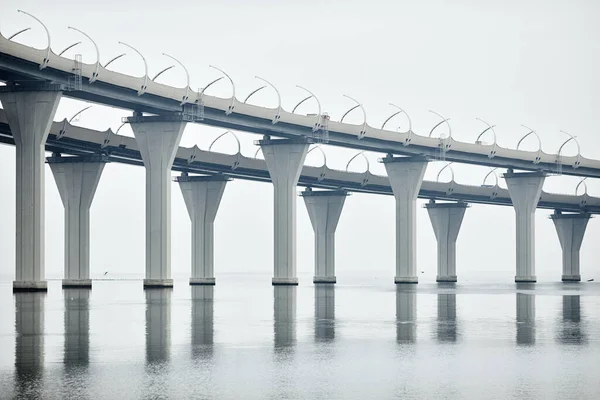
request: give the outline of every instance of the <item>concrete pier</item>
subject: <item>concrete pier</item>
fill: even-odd
[[[457,338],[456,298],[456,293],[437,293],[437,340],[440,342],[456,342]]]
[[[306,190],[301,193],[308,211],[315,237],[315,269],[313,283],[336,283],[335,264],[335,233],[345,200],[348,194],[347,191],[342,190],[336,191],[318,191]]]
[[[226,184],[230,179],[224,176],[191,176],[183,175],[175,179],[179,184],[192,225],[192,263],[190,285],[215,285],[214,266],[214,222]]]
[[[389,155],[381,160],[384,163],[396,203],[396,268],[395,283],[418,283],[416,263],[416,202],[427,166],[427,159],[420,157],[394,157]]]
[[[181,114],[154,116],[145,116],[135,113],[133,117],[129,117],[124,120],[131,125],[146,171],[146,276],[144,280],[144,288],[172,287],[171,268],[171,169],[180,140],[186,124]]]
[[[516,173],[510,171],[504,175],[516,215],[516,271],[515,282],[536,282],[535,267],[535,223],[534,216],[542,191],[543,184],[545,180],[545,173],[541,172],[528,172]]]
[[[65,219],[64,226],[65,234],[64,257],[65,261],[63,287],[88,288],[92,287],[90,276],[90,209],[103,169],[109,157],[98,155],[75,157],[62,157],[57,154],[47,159],[57,185],[65,211]]]
[[[266,138],[257,142],[261,147],[274,188],[274,275],[272,281],[272,285],[297,285],[296,260],[296,187],[308,149],[309,143],[308,139],[272,139]]]
[[[412,285],[400,284],[396,286],[396,323],[397,341],[403,343],[412,343],[416,341],[416,327],[417,317],[416,288]]]
[[[571,214],[565,214],[557,211],[549,217],[553,220],[559,239],[562,250],[562,282],[578,282],[581,280],[580,269],[580,250],[588,222],[591,217],[589,213]]]
[[[335,338],[335,288],[333,285],[325,284],[317,284],[314,286],[315,294],[315,339],[320,340],[331,340]]]
[[[16,253],[15,280],[13,284],[13,291],[47,291],[47,283],[45,279],[44,216],[45,192],[44,188],[45,174],[44,165],[45,143],[62,93],[57,85],[48,85],[27,87],[10,85],[0,88],[0,101],[5,112],[16,145]]]
[[[437,203],[433,200],[425,205],[437,240],[437,271],[436,282],[457,282],[456,263],[456,243],[465,212],[469,205],[461,202],[455,203]]]

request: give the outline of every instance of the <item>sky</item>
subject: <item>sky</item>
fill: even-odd
[[[98,43],[102,64],[124,51],[127,55],[110,65],[113,70],[137,76],[144,75],[141,58],[117,42],[122,41],[139,49],[148,61],[150,77],[173,63],[162,52],[179,58],[190,72],[192,88],[200,88],[220,75],[209,64],[225,70],[235,81],[238,101],[262,84],[255,75],[271,80],[281,93],[283,107],[288,111],[305,96],[295,85],[303,85],[315,93],[332,120],[338,120],[354,104],[342,95],[353,96],[364,105],[370,126],[378,126],[395,111],[388,103],[398,104],[410,114],[415,132],[424,136],[439,121],[430,109],[450,118],[454,139],[471,143],[485,127],[476,117],[495,125],[498,145],[513,148],[530,126],[541,135],[543,151],[554,154],[567,137],[561,130],[577,136],[583,157],[600,158],[597,117],[600,106],[600,28],[597,23],[600,7],[597,1],[379,1],[218,1],[174,2],[144,1],[60,2],[33,0],[3,0],[0,4],[0,32],[6,37],[26,27],[32,28],[14,40],[40,49],[46,46],[46,35],[39,24],[16,10],[21,9],[39,17],[49,28],[55,54],[80,39],[83,43],[64,54],[70,58],[80,53],[87,64],[97,59],[92,44],[67,26],[83,30]],[[104,170],[91,210],[91,273],[94,278],[107,271],[113,276],[144,275],[144,168],[109,163]],[[215,274],[273,272],[273,185],[236,180],[228,184],[215,222]],[[393,279],[395,270],[394,201],[391,196],[353,194],[347,200],[336,232],[336,273],[341,283],[345,272],[364,273],[367,279]],[[459,281],[514,280],[515,271],[515,212],[509,207],[474,205],[467,210],[457,244],[457,272]],[[14,280],[15,250],[15,148],[0,145],[0,280]],[[46,171],[46,277],[62,278],[64,245],[63,207],[49,167]],[[561,249],[548,210],[538,210],[536,217],[536,272],[539,281],[558,281],[561,274]],[[189,218],[177,183],[172,184],[172,276],[188,278],[191,260]],[[436,271],[435,237],[422,200],[418,201],[417,225],[418,268],[422,282],[435,281]],[[314,236],[302,198],[297,199],[298,274],[303,280],[312,277]],[[97,130],[118,129],[121,117],[131,112],[93,104],[75,124]],[[581,251],[582,279],[600,277],[596,244],[600,239],[600,221],[590,221]],[[206,147],[224,130],[188,123],[180,145]],[[456,182],[480,185],[489,168],[453,164]],[[578,177],[549,176],[544,187],[547,192],[575,193]],[[326,146],[328,167],[342,169],[357,151]],[[62,98],[54,120],[69,118],[89,103]],[[157,81],[182,88],[187,80],[179,65],[160,76]],[[254,104],[275,108],[278,100],[271,90],[263,90],[249,100]],[[254,156],[256,135],[238,132],[243,155]],[[207,94],[230,98],[231,86],[224,80],[213,86]],[[223,138],[212,149],[231,154],[237,150],[233,138]],[[371,173],[385,175],[385,168],[376,161],[383,154],[367,153]],[[434,181],[444,162],[430,162],[425,178]],[[595,179],[587,180],[588,194],[600,197],[600,183]],[[307,157],[306,164],[322,165],[322,157],[315,151]],[[355,110],[344,121],[362,124],[362,114]],[[349,170],[364,171],[367,164],[358,157]],[[537,142],[531,137],[522,143],[524,149],[537,150]],[[407,121],[397,117],[394,129],[407,130]],[[575,155],[578,149],[572,142],[565,146],[564,154]],[[315,107],[307,102],[299,112],[316,112]],[[133,137],[128,126],[119,132]],[[448,170],[439,179],[450,180]]]

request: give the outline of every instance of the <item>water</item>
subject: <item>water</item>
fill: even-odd
[[[304,279],[299,287],[271,287],[269,275],[219,275],[217,287],[189,287],[185,281],[176,281],[174,290],[143,290],[141,281],[95,281],[93,290],[61,290],[60,281],[49,281],[49,293],[12,294],[10,282],[0,283],[0,398],[93,399],[190,398],[213,399],[336,399],[340,398],[479,399],[599,399],[600,391],[600,283],[526,285],[469,283],[453,285],[422,284],[396,286],[388,282],[362,284],[358,277],[333,286],[314,286]]]

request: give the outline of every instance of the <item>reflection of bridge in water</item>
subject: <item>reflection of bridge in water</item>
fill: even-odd
[[[190,285],[215,285],[213,260],[214,220],[228,177],[272,182],[274,187],[274,285],[296,285],[296,185],[309,186],[302,194],[315,232],[315,283],[335,283],[335,231],[348,191],[394,195],[396,204],[396,264],[395,283],[417,283],[416,256],[416,197],[432,199],[426,208],[438,241],[438,282],[456,282],[456,240],[469,202],[514,206],[516,217],[516,282],[536,282],[534,213],[537,208],[555,209],[553,219],[563,251],[563,281],[580,281],[579,252],[590,214],[600,213],[600,199],[584,195],[547,194],[542,190],[546,175],[556,173],[585,177],[600,177],[600,161],[582,157],[577,139],[570,134],[554,155],[542,152],[540,136],[530,128],[513,150],[498,146],[494,126],[487,123],[473,144],[454,140],[448,119],[433,111],[441,119],[425,137],[412,131],[412,120],[400,107],[377,128],[368,125],[366,109],[355,99],[345,96],[355,104],[337,122],[330,119],[313,93],[299,86],[308,94],[290,113],[282,108],[280,92],[268,81],[259,78],[265,85],[249,94],[242,103],[235,96],[235,84],[229,75],[214,66],[233,87],[231,99],[212,97],[205,91],[221,77],[196,92],[189,87],[189,71],[175,58],[166,54],[186,72],[187,87],[176,88],[155,82],[157,78],[172,67],[165,68],[150,80],[145,59],[133,46],[123,44],[143,58],[145,74],[139,79],[105,68],[123,55],[118,55],[103,66],[96,46],[96,63],[88,64],[61,56],[76,43],[57,55],[50,49],[50,32],[46,29],[48,48],[40,50],[19,44],[10,39],[0,36],[0,80],[7,83],[0,90],[4,114],[0,116],[0,141],[16,145],[17,243],[14,290],[45,290],[43,217],[44,213],[44,149],[55,152],[48,160],[65,208],[65,275],[62,287],[90,288],[89,261],[89,210],[106,161],[143,165],[146,170],[146,269],[144,287],[171,287],[170,242],[170,193],[172,168],[183,173],[178,179],[192,223],[192,261]],[[136,138],[126,138],[110,131],[100,133],[71,125],[71,120],[51,123],[62,95],[135,111],[123,121],[130,125]],[[197,123],[263,135],[258,143],[265,160],[241,156],[241,148],[233,156],[178,146],[187,123]],[[312,142],[381,153],[387,176],[331,170],[326,163],[321,167],[303,166]],[[469,186],[456,183],[424,182],[423,177],[430,159],[506,168],[507,191],[496,185]],[[268,87],[277,94],[278,107],[274,110],[247,103],[254,93]],[[402,133],[385,130],[386,124],[395,117],[407,118],[409,129]],[[529,136],[538,138],[538,151],[520,151],[519,145]],[[357,126],[343,122],[347,114],[360,108],[364,121]],[[294,111],[311,100],[318,107],[317,114],[301,115]],[[576,143],[579,153],[567,157],[562,151],[567,143]],[[494,138],[492,144],[482,144],[483,135]],[[89,36],[75,28],[95,45]]]

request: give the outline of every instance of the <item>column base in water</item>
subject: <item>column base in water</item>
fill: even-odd
[[[537,281],[536,276],[515,276],[515,282],[518,283],[536,283]]]
[[[336,283],[336,277],[334,276],[332,277],[313,277],[313,283],[317,283],[334,284]]]
[[[405,283],[416,284],[418,283],[418,277],[395,277],[394,279],[394,283],[397,284],[401,284]]]
[[[562,275],[562,281],[565,282],[580,282],[581,280],[581,276],[579,275]]]
[[[91,289],[92,287],[92,280],[90,279],[63,279],[62,282],[62,287],[63,289],[68,288],[86,288]]]
[[[297,286],[298,284],[298,278],[274,278],[276,277],[272,278],[272,285],[275,286]]]
[[[13,292],[47,292],[47,281],[13,281]]]
[[[171,279],[144,279],[143,283],[144,287],[144,289],[161,288],[173,288],[173,280]]]
[[[457,282],[457,276],[436,276],[436,282]]]
[[[190,278],[189,283],[191,285],[209,285],[213,286],[216,284],[216,280],[213,276],[213,278]]]

